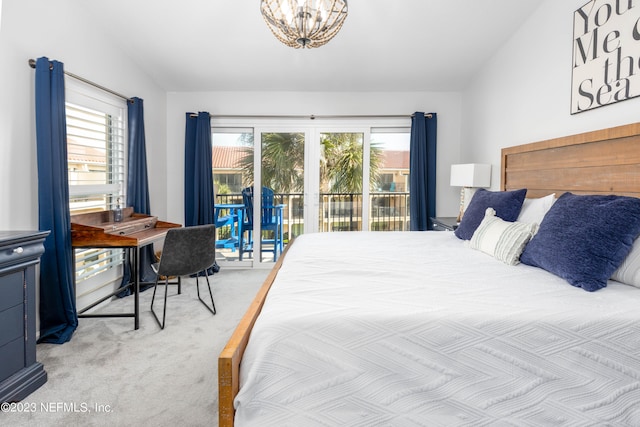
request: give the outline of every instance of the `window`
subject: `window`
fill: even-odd
[[[214,184],[218,190],[216,194],[240,193],[244,187],[243,184],[242,173],[226,173],[222,172],[220,173],[214,173]]]
[[[377,180],[378,185],[376,189],[378,191],[395,191],[394,181],[394,173],[380,173],[378,177],[378,182]]]
[[[66,103],[68,175],[71,215],[113,209],[118,204],[125,206],[125,196],[124,191],[126,187],[125,174],[126,169],[125,148],[126,130],[125,125],[126,101],[111,96],[91,87],[67,80]],[[96,249],[76,250],[76,283],[105,271],[122,262],[123,250]]]

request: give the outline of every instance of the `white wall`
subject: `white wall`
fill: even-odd
[[[640,97],[573,115],[570,114],[573,34],[573,12],[586,4],[586,0],[545,0],[531,17],[494,57],[488,59],[486,64],[463,95],[462,161],[490,162],[495,166],[500,166],[500,148],[631,123],[640,122]],[[493,167],[492,188],[499,188],[499,167]]]
[[[149,159],[150,196],[153,210],[163,217],[166,208],[165,177],[165,139],[166,96],[133,61],[112,45],[96,25],[87,22],[74,8],[80,2],[67,0],[3,0],[0,33],[0,158],[0,199],[3,207],[0,211],[0,230],[38,229],[37,177],[34,100],[34,70],[28,66],[28,60],[43,56],[63,62],[66,70],[128,96],[137,96],[144,99],[147,148]]]
[[[168,199],[172,202],[168,208],[168,221],[183,222],[183,207],[184,193],[183,189],[185,112],[207,111],[213,115],[388,115],[409,115],[416,111],[433,112],[438,113],[438,135],[437,160],[439,165],[437,173],[438,184],[437,215],[455,215],[458,196],[458,192],[449,186],[449,164],[457,160],[459,156],[461,106],[459,93],[446,92],[442,93],[338,93],[316,92],[208,92],[204,93],[169,93],[167,104],[167,158],[171,159],[167,166],[169,179],[167,190]],[[408,118],[405,125],[411,126]]]
[[[35,72],[28,65],[28,60],[43,56],[63,62],[66,70],[128,96],[137,96],[144,99],[147,147],[149,162],[150,196],[153,212],[162,218],[166,210],[165,174],[166,114],[166,94],[149,79],[133,61],[112,45],[96,25],[87,22],[72,6],[78,6],[80,2],[67,0],[3,0],[0,33],[0,172],[0,230],[38,230],[38,209],[34,90]],[[97,290],[98,295],[109,291],[109,287]],[[88,301],[97,299],[89,296]]]

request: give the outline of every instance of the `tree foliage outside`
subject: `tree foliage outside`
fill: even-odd
[[[362,193],[363,159],[363,135],[359,133],[322,133],[321,138],[320,179],[321,190],[335,193]],[[262,185],[271,188],[280,193],[303,193],[304,177],[304,133],[264,133],[262,143]],[[245,144],[244,155],[237,166],[242,169],[244,185],[249,186],[254,183],[254,152],[253,145]],[[378,178],[378,172],[382,164],[382,151],[377,144],[372,143],[370,149],[370,183],[373,189]]]
[[[363,133],[322,133],[321,138],[321,155],[320,174],[321,190],[333,193],[362,193],[364,155],[363,144]],[[373,189],[378,179],[378,172],[382,162],[382,151],[375,142],[370,145],[370,185]]]

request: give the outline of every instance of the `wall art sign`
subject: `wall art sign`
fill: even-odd
[[[573,43],[573,58],[571,114],[577,113],[636,97],[640,95],[640,0],[592,0],[574,12]]]

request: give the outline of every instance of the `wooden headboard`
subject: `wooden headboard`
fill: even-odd
[[[622,126],[506,148],[502,149],[501,174],[501,190],[510,190],[528,188],[527,197],[541,197],[555,192],[557,197],[567,191],[577,194],[613,194],[640,197],[640,122]]]

